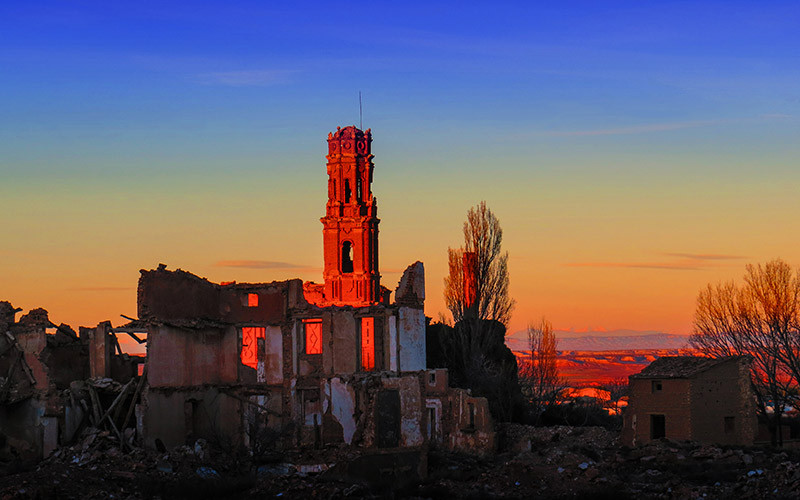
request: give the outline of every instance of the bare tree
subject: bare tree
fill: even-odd
[[[476,394],[488,397],[494,418],[503,421],[513,418],[521,406],[521,396],[517,376],[517,362],[513,354],[505,345],[506,326],[510,318],[514,303],[508,292],[509,278],[507,264],[509,254],[501,252],[502,232],[498,219],[487,206],[482,202],[469,210],[463,227],[464,246],[457,249],[448,248],[449,274],[445,279],[444,300],[453,317],[453,325],[441,329],[437,335],[442,356],[451,375],[451,381],[458,386],[470,388]]]
[[[528,326],[528,336],[530,352],[520,369],[520,377],[523,394],[528,400],[533,414],[534,424],[538,424],[541,416],[549,407],[557,403],[565,387],[563,380],[559,376],[557,364],[557,341],[550,322],[543,317],[538,326]]]
[[[768,420],[773,444],[781,444],[780,421],[784,409],[791,401],[800,377],[800,363],[798,359],[798,318],[800,314],[800,274],[794,272],[786,262],[776,259],[764,265],[747,265],[743,286],[739,286],[732,282],[709,286],[700,292],[697,301],[694,332],[690,339],[691,345],[712,357],[746,355],[752,357],[751,379],[759,412]]]
[[[469,209],[463,228],[464,238],[464,246],[457,249],[448,248],[449,274],[445,279],[445,301],[456,322],[473,317],[482,320],[495,320],[507,325],[516,302],[509,296],[508,254],[501,251],[503,231],[496,216],[486,205],[485,201],[481,201],[477,206]]]
[[[615,415],[619,415],[620,408],[619,404],[621,398],[628,395],[629,381],[627,377],[619,377],[610,380],[601,386],[601,388],[609,392],[609,398],[608,407],[613,411]]]

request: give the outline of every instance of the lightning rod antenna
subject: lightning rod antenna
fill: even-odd
[[[362,116],[362,100],[361,91],[359,91],[359,129],[363,129]]]

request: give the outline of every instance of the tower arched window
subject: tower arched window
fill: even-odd
[[[357,198],[358,202],[363,200],[362,191],[362,182],[361,177],[360,175],[356,177],[356,190]]]
[[[342,273],[353,273],[352,243],[346,240],[342,245],[342,256],[341,261]]]
[[[349,180],[345,180],[345,203],[350,203],[351,194],[352,194]]]

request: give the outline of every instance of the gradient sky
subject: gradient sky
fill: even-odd
[[[485,199],[501,221],[510,258],[511,292],[518,303],[510,328],[515,332],[545,314],[558,330],[595,331],[623,328],[689,334],[697,291],[707,283],[741,277],[745,264],[779,257],[800,266],[800,3],[787,2],[297,2],[78,2],[4,1],[0,8],[0,297],[21,308],[46,307],[53,321],[79,326],[135,314],[138,270],[166,263],[217,281],[267,281],[291,278],[322,281],[322,217],[326,199],[326,135],[337,127],[358,123],[358,91],[363,92],[363,125],[373,129],[383,283],[393,289],[405,266],[419,259],[426,264],[429,317],[444,311],[442,292],[447,247],[461,245],[461,225],[469,207]]]

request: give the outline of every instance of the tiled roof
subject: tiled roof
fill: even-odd
[[[690,378],[713,367],[727,362],[746,358],[746,356],[731,356],[719,358],[713,358],[693,356],[665,356],[657,359],[645,368],[639,373],[631,376],[633,378]]]

